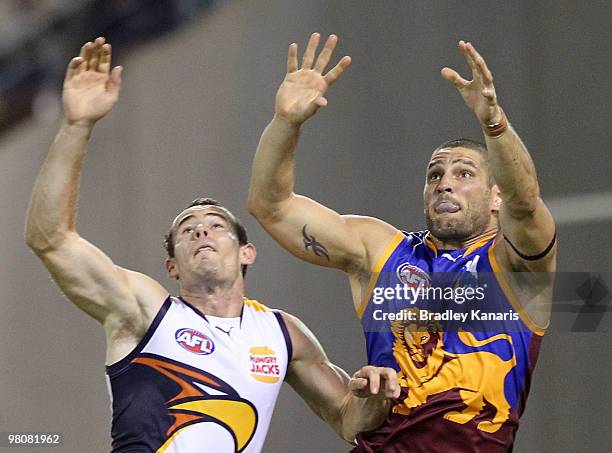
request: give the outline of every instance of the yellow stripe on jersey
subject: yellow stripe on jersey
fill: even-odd
[[[427,231],[427,232],[424,237],[424,241],[425,245],[431,249],[434,253],[434,257],[438,257],[438,251],[437,247],[431,238],[431,232]]]
[[[489,260],[495,276],[504,294],[514,309],[519,315],[521,319],[531,331],[540,336],[543,336],[548,325],[546,327],[542,328],[537,325],[524,310],[521,304],[505,277],[504,274],[495,257],[494,250],[500,239],[499,236],[488,250]]]
[[[463,255],[465,257],[466,257],[477,250],[478,249],[485,245],[494,237],[499,233],[496,231],[484,237],[478,241],[467,248]]]
[[[499,233],[496,231],[479,240],[467,248],[463,255],[465,257],[471,254],[484,245]],[[425,244],[434,252],[435,257],[439,256],[438,255],[438,251],[437,247],[431,238],[431,232],[428,231],[425,236],[424,239]]]
[[[244,301],[245,305],[249,307],[254,309],[256,311],[265,311],[263,312],[272,311],[268,307],[255,300],[253,300],[245,298]]]
[[[380,273],[386,262],[404,238],[404,234],[399,230],[381,254],[374,268],[371,272],[371,276],[365,295],[360,302],[359,306],[356,307],[358,318],[361,319],[369,301],[374,288],[378,279],[378,274]]]

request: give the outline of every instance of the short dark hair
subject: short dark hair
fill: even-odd
[[[449,148],[456,148],[461,147],[471,149],[476,151],[480,153],[488,159],[488,150],[485,144],[481,142],[470,139],[464,138],[460,138],[447,141],[438,146],[434,151],[434,153],[442,149]]]
[[[464,138],[460,138],[458,139],[453,139],[445,142],[440,145],[433,151],[432,155],[442,149],[457,148],[461,147],[473,150],[480,154],[485,165],[487,174],[489,187],[492,187],[495,183],[492,175],[490,171],[489,160],[489,153],[485,143],[470,139]]]
[[[248,239],[246,230],[241,222],[233,213],[223,206],[216,200],[209,198],[200,197],[192,201],[191,203],[181,210],[181,212],[196,206],[214,206],[219,208],[228,214],[228,220],[237,236],[240,247],[248,244]],[[171,226],[164,238],[164,248],[165,248],[169,258],[174,258],[174,225]],[[242,272],[243,278],[246,274],[247,265],[242,265]]]

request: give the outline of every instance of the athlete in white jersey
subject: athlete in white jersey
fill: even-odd
[[[170,296],[163,286],[147,276],[114,265],[103,252],[79,236],[75,228],[79,181],[82,163],[94,124],[111,110],[117,100],[121,82],[121,67],[111,68],[111,48],[102,37],[83,45],[80,56],[71,60],[64,83],[63,100],[66,117],[36,181],[29,208],[26,231],[27,243],[43,262],[69,299],[104,326],[107,339],[107,372],[113,407],[113,452],[218,453],[242,452],[255,453],[261,450],[281,383],[286,380],[337,433],[351,442],[358,432],[379,426],[389,408],[388,398],[400,395],[393,369],[363,366],[350,380],[345,372],[331,364],[311,332],[296,318],[244,297],[244,275],[247,265],[254,263],[256,252],[239,220],[212,199],[198,199],[176,217],[166,238],[168,274],[179,282],[179,297]]]

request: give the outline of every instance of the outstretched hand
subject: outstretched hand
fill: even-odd
[[[459,49],[464,55],[472,71],[472,80],[467,80],[463,78],[453,69],[446,67],[441,70],[441,75],[456,87],[463,98],[467,106],[474,112],[481,124],[486,125],[498,123],[501,119],[503,115],[497,101],[492,74],[483,58],[476,50],[472,44],[460,40],[458,45]]]
[[[397,374],[394,369],[385,367],[365,366],[353,374],[349,382],[349,388],[354,395],[361,398],[366,398],[375,397],[382,398],[396,398],[400,396],[401,388],[397,380]]]
[[[315,61],[316,50],[320,39],[319,33],[312,33],[302,60],[302,66],[298,70],[298,47],[296,43],[289,45],[287,64],[287,73],[276,95],[276,117],[287,121],[293,125],[299,126],[316,112],[319,107],[327,106],[327,100],[324,96],[331,85],[338,80],[351,63],[350,57],[345,56],[329,71],[323,76],[323,72],[330,60],[338,40],[337,36],[331,34]]]
[[[79,56],[72,59],[69,64],[63,86],[63,102],[66,119],[69,123],[81,122],[87,124],[93,124],[107,114],[117,102],[121,85],[121,77],[122,67],[118,66],[111,70],[111,45],[105,42],[105,38],[99,37],[93,42],[89,42],[83,45]]]

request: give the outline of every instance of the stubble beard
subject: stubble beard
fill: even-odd
[[[491,221],[489,207],[489,200],[486,196],[480,205],[472,207],[468,206],[465,210],[458,211],[464,215],[457,216],[455,215],[445,218],[433,218],[430,214],[430,210],[426,209],[425,214],[428,229],[435,238],[447,242],[461,242],[479,235],[486,231]]]

